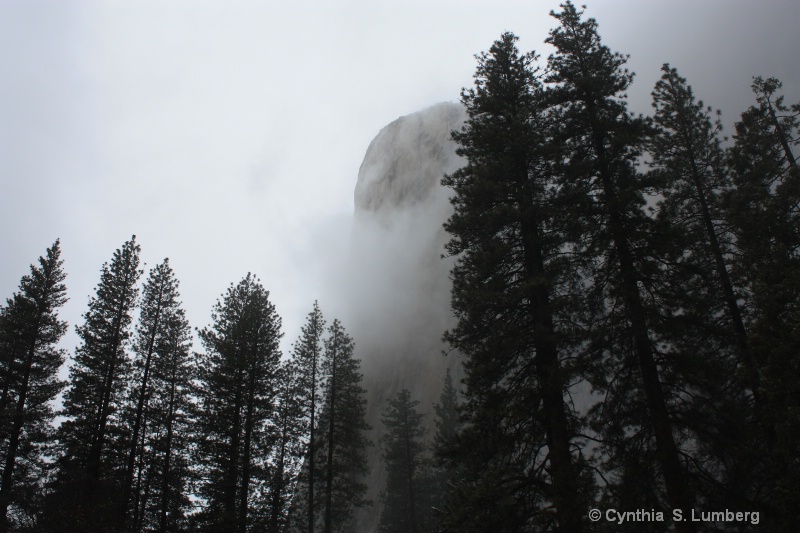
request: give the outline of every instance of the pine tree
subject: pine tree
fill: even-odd
[[[115,252],[110,263],[104,264],[95,296],[90,299],[84,325],[75,328],[82,343],[77,349],[70,371],[70,385],[65,394],[63,415],[67,418],[58,429],[59,445],[62,449],[52,508],[48,517],[54,528],[93,531],[115,526],[118,501],[124,453],[120,446],[124,432],[117,415],[122,406],[130,372],[130,363],[126,351],[130,335],[130,326],[138,295],[137,281],[142,271],[138,269],[140,248],[134,236]]]
[[[730,188],[730,181],[726,175],[719,135],[721,128],[720,120],[712,121],[709,115],[711,109],[696,101],[691,88],[675,69],[665,64],[662,69],[663,74],[653,93],[654,121],[658,129],[651,142],[650,152],[653,167],[659,171],[659,191],[665,198],[660,205],[661,215],[679,228],[688,238],[683,240],[681,248],[688,249],[698,260],[694,268],[715,270],[717,291],[724,301],[724,307],[744,365],[747,370],[749,385],[754,394],[758,392],[758,376],[748,348],[747,336],[737,295],[729,271],[731,249],[728,235],[724,233],[719,194]]]
[[[656,272],[657,256],[651,244],[659,240],[652,232],[652,222],[644,213],[646,184],[636,167],[649,128],[646,120],[629,114],[624,98],[633,76],[624,66],[627,58],[602,45],[595,19],[582,20],[582,14],[568,1],[559,13],[550,12],[559,22],[546,41],[557,49],[548,59],[550,91],[557,126],[553,132],[560,151],[554,155],[560,163],[558,186],[575,192],[575,200],[562,215],[582,225],[568,244],[592,266],[585,283],[589,288],[591,350],[595,372],[593,386],[606,393],[604,402],[595,412],[599,417],[596,428],[605,434],[611,456],[609,466],[622,473],[622,489],[651,480],[663,483],[669,504],[659,506],[688,511],[694,504],[670,409],[671,396],[665,389],[665,382],[679,383],[682,378],[659,351],[668,345],[668,339],[657,340],[658,302],[646,302],[644,295],[651,284],[650,274]],[[695,531],[691,521],[676,522],[677,531]],[[635,480],[625,475],[642,467],[648,476]],[[648,455],[652,436],[655,445],[653,466]],[[659,478],[652,478],[652,466],[660,467]],[[636,499],[648,493],[626,493]]]
[[[239,284],[230,287],[222,300],[217,302],[212,313],[213,324],[198,333],[207,352],[199,357],[199,384],[200,404],[196,442],[199,454],[199,473],[202,479],[199,491],[207,504],[199,518],[201,530],[245,533],[251,523],[251,514],[260,496],[255,490],[261,481],[268,480],[269,474],[265,460],[269,453],[267,421],[273,416],[273,403],[278,392],[276,381],[280,358],[279,345],[281,320],[268,298],[269,294],[253,275],[248,274]]]
[[[153,516],[153,524],[157,515],[158,526],[152,528],[161,533],[180,529],[184,523],[186,512],[193,507],[187,495],[193,479],[189,454],[191,449],[190,430],[194,427],[193,410],[194,387],[193,382],[196,371],[189,351],[191,342],[181,313],[167,329],[166,350],[159,354],[159,361],[154,365],[153,386],[153,397],[151,423],[155,427],[150,431],[154,438],[151,445],[154,466],[152,506],[150,512]],[[142,503],[137,521],[140,526],[147,523],[140,515],[148,508]]]
[[[800,467],[798,463],[800,435],[800,389],[797,377],[800,373],[799,313],[800,293],[800,208],[800,173],[795,155],[800,138],[800,103],[788,108],[778,94],[781,84],[777,79],[755,78],[752,86],[757,103],[744,112],[735,126],[734,144],[728,151],[727,160],[735,186],[726,197],[726,217],[736,238],[737,253],[734,271],[743,280],[747,319],[750,323],[749,339],[760,388],[758,412],[762,423],[767,429],[770,487],[762,497],[774,522],[769,525],[777,530],[791,528],[800,502]]]
[[[364,433],[372,428],[365,422],[366,410],[365,390],[361,387],[362,375],[359,371],[360,362],[353,357],[354,343],[336,318],[328,329],[328,336],[324,342],[324,351],[321,370],[325,379],[322,409],[319,424],[319,447],[317,453],[317,467],[313,473],[321,490],[315,503],[316,514],[315,519],[321,522],[325,533],[350,529],[354,508],[368,506],[369,502],[364,497],[367,488],[363,480],[367,472],[366,449],[370,444]]]
[[[412,401],[409,390],[404,389],[394,398],[389,400],[389,404],[381,417],[386,432],[382,438],[384,459],[387,472],[387,479],[385,491],[383,495],[384,505],[378,529],[380,533],[417,533],[429,530],[430,522],[428,481],[425,477],[424,467],[426,450],[424,443],[425,433],[424,416],[417,411],[419,401]]]
[[[294,505],[300,509],[294,513],[295,531],[306,530],[310,533],[315,531],[316,503],[316,479],[318,450],[318,415],[321,409],[323,377],[322,368],[324,325],[325,321],[316,300],[312,310],[308,315],[306,323],[301,329],[301,336],[293,346],[291,364],[291,379],[296,383],[297,397],[303,417],[303,431],[306,435],[307,443],[305,455],[307,463],[301,474],[301,482],[305,492],[300,492],[303,502],[295,501]]]
[[[435,423],[434,448],[443,450],[447,448],[453,440],[457,437],[461,424],[459,413],[458,396],[457,391],[453,384],[451,373],[448,367],[440,396],[439,403],[434,404],[434,411],[436,416]]]
[[[435,422],[435,431],[433,441],[434,466],[432,470],[431,491],[431,498],[432,518],[434,522],[441,519],[448,496],[454,490],[456,481],[455,471],[457,467],[457,461],[453,461],[450,452],[451,448],[456,446],[458,435],[462,426],[459,411],[458,393],[453,384],[451,373],[448,367],[438,403],[434,404]]]
[[[187,471],[186,459],[187,443],[181,434],[186,430],[193,373],[189,358],[191,341],[189,326],[179,300],[178,283],[167,259],[151,270],[143,289],[140,316],[133,344],[134,358],[134,378],[124,416],[130,425],[124,481],[122,492],[121,522],[138,531],[146,526],[158,531],[166,531],[180,521],[187,506],[185,491]]]
[[[0,378],[2,382],[2,395],[0,401],[0,455],[3,470],[0,479],[0,532],[12,529],[17,515],[35,516],[40,504],[38,496],[44,491],[41,484],[44,474],[43,448],[53,437],[52,423],[55,415],[50,403],[65,385],[58,378],[57,373],[65,358],[64,350],[55,347],[68,327],[58,316],[58,310],[66,301],[65,275],[60,257],[60,241],[56,241],[46,252],[46,257],[40,257],[38,266],[31,265],[29,275],[23,276],[18,290],[0,311]]]
[[[571,449],[577,443],[570,408],[563,401],[570,373],[560,363],[568,347],[560,319],[566,313],[576,269],[560,251],[562,228],[556,226],[558,198],[548,181],[551,177],[546,105],[539,71],[533,67],[535,54],[519,55],[514,35],[507,33],[479,58],[474,89],[461,92],[469,117],[464,131],[452,133],[467,164],[441,182],[454,190],[454,213],[444,226],[452,236],[446,251],[457,259],[453,272],[452,307],[459,324],[445,335],[450,345],[465,355],[466,388],[463,409],[466,423],[453,454],[466,460],[453,508],[462,509],[460,516],[449,516],[450,527],[470,531],[561,528],[568,531],[582,531],[584,514],[577,467]],[[546,446],[547,454],[538,453]]]
[[[680,416],[694,436],[694,461],[698,490],[712,509],[740,506],[753,495],[752,482],[764,475],[764,446],[771,432],[764,422],[759,373],[750,345],[741,303],[741,289],[735,286],[732,270],[735,254],[734,242],[723,217],[721,197],[732,188],[719,138],[720,122],[711,118],[711,110],[695,99],[691,88],[675,69],[664,64],[663,74],[653,93],[654,121],[656,128],[649,147],[652,171],[661,198],[657,209],[663,254],[659,274],[663,279],[658,289],[660,313],[669,326],[674,358],[692,365],[682,373],[681,387],[695,399]]]
[[[734,146],[729,149],[727,157],[735,188],[727,197],[727,217],[733,227],[741,257],[738,266],[747,282],[749,291],[755,300],[781,297],[777,290],[778,279],[790,271],[792,254],[798,247],[797,209],[798,188],[796,176],[798,171],[792,150],[798,144],[798,127],[800,103],[789,110],[783,103],[783,97],[774,97],[780,86],[779,80],[755,78],[753,87],[758,103],[744,112],[735,127]],[[762,302],[753,302],[757,308],[770,305]],[[777,112],[786,115],[779,118]]]
[[[308,433],[306,413],[303,408],[304,391],[300,389],[299,382],[293,372],[294,359],[282,363],[277,380],[279,389],[273,418],[270,422],[271,439],[274,443],[272,455],[272,474],[266,489],[266,497],[269,511],[263,529],[270,533],[282,533],[289,524],[290,510],[293,496],[297,496],[298,479],[302,468],[302,463],[308,448],[304,440]]]

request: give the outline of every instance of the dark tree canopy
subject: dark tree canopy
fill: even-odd
[[[320,489],[315,506],[318,514],[316,519],[325,533],[351,529],[354,509],[372,504],[365,499],[366,487],[364,479],[367,473],[366,450],[371,445],[364,433],[372,428],[366,423],[366,392],[361,385],[360,360],[353,358],[354,342],[338,320],[334,319],[327,331],[328,335],[324,342],[324,351],[321,368],[324,378],[323,403],[318,427],[320,440],[317,453],[316,482]]]
[[[419,401],[412,401],[410,392],[404,388],[396,397],[390,399],[382,417],[385,433],[382,439],[383,456],[387,471],[386,487],[382,496],[384,504],[378,529],[379,533],[419,533],[430,530],[431,524],[430,501],[430,480],[426,471],[427,451],[424,441],[426,434],[423,415],[418,412]]]
[[[47,513],[48,521],[53,523],[55,528],[70,528],[91,531],[117,527],[117,512],[124,452],[125,422],[119,418],[131,369],[126,352],[131,333],[130,329],[139,292],[137,282],[142,272],[138,269],[140,248],[134,236],[114,253],[111,262],[103,265],[95,296],[90,298],[88,311],[84,314],[85,324],[76,328],[81,344],[76,351],[70,371],[70,384],[64,396],[63,414],[67,419],[59,426],[58,437],[61,453],[53,501],[59,510]]]
[[[182,526],[189,504],[187,496],[189,471],[187,430],[190,426],[192,383],[195,369],[190,359],[191,337],[189,325],[179,299],[178,280],[166,259],[151,270],[142,292],[141,311],[133,342],[133,375],[124,412],[129,428],[120,513],[120,521],[137,532],[145,527],[162,533]]]
[[[0,459],[2,467],[0,482],[0,531],[30,526],[40,504],[46,465],[42,455],[54,435],[52,424],[56,416],[50,404],[65,385],[56,375],[65,358],[65,350],[56,347],[68,325],[58,317],[58,310],[67,301],[63,262],[60,258],[60,243],[58,239],[21,280],[18,291],[0,309],[0,385],[2,392],[0,398]]]
[[[796,157],[800,140],[800,104],[785,105],[779,80],[756,77],[752,85],[757,103],[742,113],[726,157],[734,186],[726,195],[726,216],[736,240],[736,253],[732,270],[741,281],[756,390],[757,411],[767,447],[768,465],[758,472],[759,478],[766,472],[766,490],[757,496],[774,520],[768,524],[777,529],[791,529],[796,519],[796,510],[800,502],[800,467],[796,459],[800,450],[800,385],[800,346],[798,332],[800,319],[800,178]]]
[[[324,346],[325,320],[316,301],[308,316],[306,323],[301,329],[301,336],[293,346],[290,366],[291,378],[295,384],[298,406],[301,412],[302,431],[306,436],[305,456],[307,463],[301,472],[300,484],[303,488],[294,502],[294,530],[314,532],[317,513],[316,509],[317,495],[318,445],[319,437],[318,425],[322,402],[323,384],[322,361]]]
[[[564,230],[556,219],[559,199],[549,182],[553,164],[546,155],[553,150],[548,134],[547,108],[540,73],[533,65],[536,55],[518,53],[515,35],[505,33],[487,53],[479,55],[474,88],[462,92],[462,100],[470,116],[464,130],[452,133],[467,164],[443,180],[444,185],[453,188],[454,213],[444,226],[452,236],[446,250],[456,257],[453,277],[452,307],[459,324],[445,335],[448,342],[465,355],[465,427],[451,453],[464,462],[454,495],[464,515],[448,517],[452,528],[478,530],[499,527],[511,530],[538,527],[579,531],[583,528],[577,469],[570,450],[577,436],[571,427],[574,412],[564,401],[569,373],[561,364],[569,340],[559,320],[566,312],[577,266],[562,256],[559,237]],[[487,505],[485,493],[497,493]],[[548,453],[538,453],[546,445]]]
[[[217,302],[212,313],[212,325],[198,332],[206,352],[200,355],[199,370],[199,390],[200,402],[195,444],[198,448],[199,491],[206,505],[197,520],[200,531],[246,532],[255,508],[261,504],[259,486],[269,481],[269,465],[265,463],[270,443],[267,422],[274,414],[274,401],[279,391],[276,381],[279,370],[279,347],[281,321],[269,299],[269,294],[255,277],[249,274],[242,280],[229,288],[221,301]]]

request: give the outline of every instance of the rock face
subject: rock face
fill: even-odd
[[[355,206],[356,214],[368,212],[387,214],[426,204],[431,208],[447,208],[447,204],[439,205],[446,196],[441,194],[444,190],[440,184],[442,175],[453,171],[462,165],[462,160],[455,153],[456,144],[449,138],[453,129],[460,129],[466,118],[466,112],[460,104],[442,103],[416,113],[399,118],[381,130],[368,148],[360,168],[355,193]]]
[[[380,439],[383,433],[381,415],[389,400],[403,389],[408,389],[425,414],[431,440],[434,426],[433,404],[438,401],[447,367],[451,369],[456,384],[460,376],[460,362],[456,355],[443,355],[442,333],[455,322],[449,307],[451,259],[441,258],[448,236],[441,226],[452,211],[448,192],[440,183],[442,176],[459,168],[464,161],[455,154],[456,145],[450,138],[451,131],[460,129],[467,115],[461,104],[443,103],[398,119],[382,129],[370,145],[361,166],[355,191],[355,214],[352,258],[359,271],[351,291],[354,296],[348,326],[356,342],[356,356],[361,359],[368,399],[368,422],[373,428],[370,437],[374,445],[369,453],[369,497],[373,502],[372,508],[358,512],[355,533],[376,532],[381,510],[380,493],[384,488],[385,480]]]

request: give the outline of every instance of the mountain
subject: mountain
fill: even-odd
[[[360,168],[355,191],[355,208],[351,257],[352,265],[351,309],[347,324],[356,342],[356,356],[361,359],[368,400],[368,422],[373,428],[369,438],[374,444],[369,454],[369,497],[374,506],[357,514],[357,533],[375,531],[380,517],[380,491],[384,489],[385,480],[380,439],[383,433],[380,417],[389,399],[407,388],[425,414],[432,442],[434,422],[432,405],[438,401],[447,368],[451,368],[455,381],[461,378],[460,362],[456,354],[443,355],[442,334],[455,323],[450,308],[450,270],[453,260],[441,257],[448,237],[442,225],[452,211],[448,191],[440,183],[442,176],[459,168],[463,163],[450,136],[451,131],[460,129],[467,117],[463,106],[453,103],[442,103],[398,119],[382,129],[370,144]]]

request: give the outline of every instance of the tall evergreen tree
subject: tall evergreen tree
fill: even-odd
[[[272,464],[272,474],[266,487],[266,494],[268,513],[264,518],[265,523],[263,529],[270,533],[281,533],[288,527],[292,497],[298,495],[298,483],[303,461],[308,449],[305,439],[308,434],[306,413],[303,408],[304,402],[304,391],[293,373],[294,360],[289,360],[282,363],[277,381],[279,389],[275,405],[275,413],[270,423],[271,439],[274,443],[271,460]]]
[[[456,258],[453,276],[452,307],[459,324],[445,335],[448,343],[465,354],[466,389],[463,410],[466,423],[456,455],[467,458],[457,508],[470,509],[460,517],[449,517],[451,527],[471,531],[528,529],[538,527],[578,532],[584,528],[578,469],[571,448],[577,443],[573,415],[564,398],[570,373],[561,363],[569,344],[562,322],[577,271],[560,251],[562,228],[557,226],[557,196],[548,181],[552,176],[546,112],[541,76],[533,66],[534,54],[519,55],[514,35],[507,33],[479,58],[474,89],[461,92],[469,117],[463,132],[452,132],[460,155],[466,158],[466,165],[442,181],[454,190],[454,213],[444,226],[452,236],[446,251]]]
[[[656,85],[653,96],[655,130],[649,145],[653,178],[661,199],[657,207],[663,253],[659,275],[663,280],[659,287],[661,315],[670,326],[674,357],[692,362],[692,371],[683,373],[681,387],[697,399],[680,415],[694,438],[694,467],[697,471],[698,490],[712,509],[753,504],[752,480],[763,479],[766,440],[771,440],[772,431],[765,423],[760,385],[760,374],[754,358],[744,320],[742,290],[734,284],[732,268],[736,256],[733,240],[724,219],[721,197],[732,188],[719,138],[720,122],[712,119],[711,110],[696,100],[691,88],[675,69],[664,64],[662,78]]]
[[[459,403],[457,390],[453,384],[451,373],[448,367],[444,380],[443,386],[438,403],[434,404],[434,411],[436,416],[435,423],[434,448],[442,450],[446,449],[457,437],[461,424],[459,413]]]
[[[324,342],[324,351],[321,370],[325,378],[323,402],[319,424],[318,466],[314,472],[321,490],[317,497],[315,522],[321,523],[325,533],[352,529],[351,522],[355,508],[371,504],[365,499],[366,487],[363,479],[367,472],[366,449],[370,444],[364,433],[372,428],[365,422],[366,410],[365,390],[361,387],[362,375],[359,370],[360,361],[353,357],[354,343],[336,318],[328,329],[328,336]]]
[[[387,474],[385,491],[383,495],[384,505],[378,529],[379,533],[419,533],[430,529],[430,513],[428,481],[425,477],[424,464],[426,457],[424,416],[417,411],[419,401],[412,401],[409,390],[403,389],[396,397],[389,400],[389,404],[382,416],[382,422],[386,431],[382,439],[383,453]]]
[[[679,227],[686,237],[681,243],[681,248],[697,259],[696,269],[715,271],[717,291],[723,300],[730,327],[739,349],[742,362],[747,371],[749,385],[754,394],[758,392],[758,375],[748,347],[747,335],[737,295],[729,271],[731,248],[728,236],[724,230],[719,195],[730,187],[719,137],[721,126],[719,120],[713,121],[709,115],[711,110],[695,100],[692,90],[674,68],[664,65],[662,69],[663,74],[653,93],[654,120],[657,130],[651,141],[649,153],[660,180],[658,191],[666,198],[660,204],[661,216]]]
[[[103,265],[96,295],[90,299],[84,325],[75,328],[81,341],[70,369],[70,385],[64,396],[64,421],[58,429],[59,445],[62,449],[53,500],[54,506],[47,514],[55,529],[66,529],[92,531],[116,527],[117,508],[120,491],[120,473],[124,464],[121,435],[123,431],[117,415],[122,406],[130,372],[130,362],[126,353],[133,313],[138,298],[139,260],[140,248],[134,236],[115,252],[111,262]]]
[[[191,341],[183,314],[179,313],[166,329],[165,352],[158,352],[158,360],[154,367],[150,424],[152,424],[151,458],[157,462],[152,466],[153,474],[147,479],[153,487],[152,505],[149,509],[143,502],[139,506],[139,516],[136,523],[141,527],[150,524],[142,515],[147,511],[158,525],[151,528],[161,533],[182,529],[187,511],[193,507],[188,497],[190,485],[193,481],[189,453],[191,449],[190,430],[196,424],[193,418],[194,378],[197,372],[190,354]],[[142,453],[142,464],[147,459]]]
[[[458,393],[453,383],[449,367],[446,373],[438,404],[434,404],[435,422],[435,429],[433,441],[433,464],[431,486],[431,497],[432,519],[435,524],[445,513],[444,509],[450,495],[455,488],[457,463],[450,452],[452,447],[457,445],[459,432],[462,426],[460,416]]]
[[[13,528],[15,514],[35,516],[43,488],[41,484],[44,469],[43,448],[53,435],[52,423],[55,415],[50,403],[65,385],[56,375],[65,358],[64,350],[55,347],[68,327],[58,316],[58,310],[66,301],[65,273],[62,268],[60,244],[58,240],[46,251],[46,257],[40,257],[37,266],[31,265],[29,275],[23,276],[18,290],[0,310],[0,377],[2,389],[0,400],[0,459],[2,466],[0,481],[0,531],[5,532]]]
[[[778,307],[785,305],[786,298],[793,298],[792,285],[781,287],[781,278],[792,272],[792,257],[799,245],[800,235],[798,228],[798,169],[794,155],[800,136],[800,103],[788,109],[784,104],[782,96],[775,96],[781,85],[778,80],[756,78],[752,87],[757,97],[757,103],[744,112],[735,127],[734,144],[728,151],[727,158],[735,188],[727,197],[727,217],[733,227],[741,259],[737,265],[746,281],[753,300],[751,313],[755,321],[762,310],[770,306],[768,301],[778,297]]]
[[[649,128],[646,121],[629,113],[624,98],[633,76],[624,66],[627,58],[602,45],[595,19],[585,19],[570,1],[557,13],[551,13],[559,22],[546,41],[557,49],[548,59],[550,91],[557,126],[555,134],[560,151],[554,155],[560,163],[558,186],[573,192],[575,200],[562,215],[582,225],[568,244],[591,263],[591,277],[584,282],[590,287],[592,350],[596,372],[593,385],[605,392],[605,400],[599,410],[598,429],[606,435],[613,465],[624,476],[619,488],[635,486],[648,478],[631,479],[628,474],[642,468],[649,471],[653,466],[647,457],[637,463],[638,450],[652,449],[653,440],[655,465],[660,471],[654,481],[663,483],[668,503],[631,501],[627,504],[656,504],[688,513],[694,503],[669,406],[674,397],[666,390],[665,381],[679,382],[683,378],[672,373],[674,369],[660,351],[667,340],[657,337],[658,307],[647,305],[643,294],[647,289],[655,261],[653,226],[643,210],[647,186],[636,166]],[[676,522],[677,531],[695,531],[691,521]],[[647,492],[627,492],[631,498],[641,498]],[[630,430],[637,434],[637,439],[630,439]]]
[[[213,325],[198,332],[207,353],[200,355],[199,370],[199,391],[201,404],[198,419],[197,445],[199,453],[200,494],[205,500],[206,506],[199,518],[201,530],[245,533],[251,525],[251,514],[259,496],[255,489],[260,481],[269,477],[266,461],[269,435],[267,421],[273,414],[273,403],[278,391],[276,381],[280,356],[279,347],[281,321],[269,299],[269,294],[254,276],[249,274],[238,284],[230,287],[222,300],[216,304],[212,313]]]
[[[306,435],[307,443],[305,455],[307,463],[304,467],[301,479],[304,489],[298,493],[299,497],[293,504],[299,509],[294,514],[295,530],[314,533],[316,512],[315,508],[316,496],[316,480],[318,449],[318,417],[322,404],[323,372],[322,374],[323,341],[325,321],[316,301],[308,316],[306,323],[301,329],[301,336],[293,346],[291,364],[291,378],[296,384],[298,401],[302,412],[304,432]]]
[[[743,281],[750,342],[760,387],[761,421],[768,430],[767,446],[769,450],[771,483],[764,500],[768,506],[768,514],[777,518],[771,526],[777,530],[791,528],[800,499],[800,465],[796,459],[800,454],[800,402],[800,379],[800,345],[797,333],[800,322],[800,207],[800,175],[795,154],[800,142],[800,104],[787,107],[778,92],[781,87],[779,80],[755,78],[752,86],[757,103],[744,112],[735,127],[734,143],[726,155],[735,187],[726,197],[726,215],[736,239],[737,253],[734,270]]]
[[[182,440],[181,430],[185,429],[193,374],[189,359],[191,341],[189,326],[179,300],[178,282],[166,258],[162,263],[153,268],[143,288],[140,316],[133,344],[134,358],[134,377],[125,411],[129,427],[125,473],[122,489],[121,520],[129,529],[139,531],[145,526],[160,531],[165,531],[181,520],[186,503],[185,487],[187,470],[184,456],[188,444]]]

